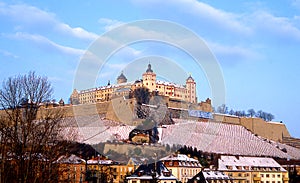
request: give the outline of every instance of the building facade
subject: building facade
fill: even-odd
[[[221,156],[218,160],[218,170],[225,173],[227,175],[234,178],[236,183],[289,183],[289,176],[287,171],[279,164],[272,158],[260,157],[255,157],[233,156]]]
[[[164,165],[168,168],[177,179],[183,183],[185,183],[201,171],[202,167],[198,160],[191,158],[186,155],[182,154],[173,154],[171,155],[170,155],[161,159],[160,159]]]
[[[66,155],[60,156],[56,162],[59,166],[59,173],[58,182],[65,182],[80,183],[85,182],[86,168],[86,161],[79,157],[73,154],[69,155]]]
[[[147,70],[142,75],[142,80],[131,81],[127,82],[127,79],[123,72],[117,77],[117,84],[111,85],[110,82],[105,86],[83,90],[79,91],[74,88],[72,95],[71,93],[70,99],[72,104],[81,104],[94,103],[104,101],[108,101],[116,97],[125,96],[129,96],[130,92],[134,91],[137,88],[144,87],[149,89],[149,92],[157,92],[159,95],[168,97],[175,100],[188,102],[191,103],[197,103],[196,87],[196,83],[194,79],[190,76],[186,79],[185,85],[176,84],[174,83],[157,80],[156,74],[152,69],[151,64],[148,64]]]

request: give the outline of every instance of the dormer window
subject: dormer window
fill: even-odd
[[[145,171],[141,170],[138,172],[138,176],[141,176],[145,173],[143,172]]]
[[[163,174],[165,177],[170,177],[171,175],[172,174],[168,171],[164,171]]]

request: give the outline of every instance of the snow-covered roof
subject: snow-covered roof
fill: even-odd
[[[142,180],[152,180],[154,175],[158,180],[177,180],[175,176],[171,173],[163,163],[159,161],[159,162],[148,164],[144,164],[139,166],[137,170],[130,176],[125,179]],[[153,167],[156,166],[156,168]],[[156,170],[156,172],[153,171]]]
[[[203,175],[204,176],[206,180],[213,180],[211,179],[215,180],[230,179],[230,177],[222,172],[219,171],[207,170],[206,169],[202,171]]]
[[[162,161],[179,161],[194,162],[199,162],[199,161],[193,158],[191,158],[184,154],[173,154],[171,155],[170,155],[160,159]]]
[[[87,164],[91,164],[104,165],[110,165],[114,163],[113,160],[106,159],[102,160],[104,159],[95,158],[93,159],[91,159],[87,161]]]
[[[57,160],[56,162],[59,163],[74,164],[78,164],[85,163],[85,160],[73,154],[72,154],[68,156],[64,155],[60,156]]]
[[[186,88],[182,85],[170,82],[157,80],[156,83],[156,84],[160,85],[173,86],[177,88]]]
[[[174,154],[170,155],[160,159],[162,161],[176,161],[178,162],[178,166],[183,167],[202,167],[202,166],[199,162],[199,161],[193,158],[188,157],[187,155],[181,154]]]
[[[246,168],[247,166],[250,171],[253,167],[274,168],[280,168],[281,171],[285,171],[286,170],[282,168],[280,164],[276,162],[273,158],[263,157],[255,157],[235,156],[221,156],[221,157],[218,161],[219,170],[245,170],[245,166]]]

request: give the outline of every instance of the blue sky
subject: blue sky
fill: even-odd
[[[300,78],[299,74],[300,66],[300,0],[256,1],[233,0],[229,1],[206,0],[202,1],[190,0],[159,1],[155,0],[107,1],[40,1],[21,1],[0,1],[0,63],[0,78],[4,79],[10,76],[27,73],[32,70],[49,78],[55,89],[54,97],[58,100],[62,98],[67,101],[73,87],[73,82],[78,65],[82,56],[92,43],[100,36],[118,26],[130,22],[147,19],[155,19],[172,21],[187,28],[195,33],[204,40],[220,64],[224,76],[226,91],[226,102],[229,107],[238,110],[245,110],[252,108],[273,113],[276,121],[283,121],[287,126],[292,136],[300,137],[300,130],[298,122],[300,106]],[[126,67],[133,62],[149,55],[155,55],[167,60],[172,60],[187,73],[191,73],[196,77],[198,98],[204,100],[211,95],[210,86],[202,71],[194,68],[190,63],[191,58],[177,49],[169,45],[153,42],[144,42],[128,46],[112,56],[106,67],[101,71],[95,85],[105,85],[109,79],[113,83],[116,77],[122,70],[126,73]],[[151,58],[155,69],[155,57],[147,57],[145,63]],[[184,83],[184,79],[175,82]],[[141,74],[146,68],[141,68]],[[132,76],[132,80],[138,76]],[[160,70],[157,65],[156,70]]]

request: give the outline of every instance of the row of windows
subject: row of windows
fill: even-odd
[[[261,174],[261,177],[264,177],[269,178],[270,176],[270,174]],[[275,174],[272,174],[272,178],[274,178],[277,176]],[[281,174],[277,174],[278,179],[279,178],[281,177]]]

